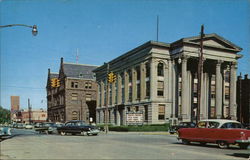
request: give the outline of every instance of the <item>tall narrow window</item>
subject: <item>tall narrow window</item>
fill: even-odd
[[[146,77],[150,77],[150,67],[149,63],[147,63],[145,64],[146,70]]]
[[[164,76],[164,67],[163,63],[159,63],[157,67],[157,75],[160,76]]]
[[[140,89],[141,91],[140,84],[141,83],[138,83],[137,86],[137,99],[140,99],[141,93],[141,92]]]
[[[164,120],[165,118],[165,105],[159,105],[158,110],[158,120]]]
[[[149,98],[150,96],[150,81],[147,81],[146,84],[146,97]]]
[[[147,121],[148,121],[148,106],[146,104],[144,107],[144,120]]]
[[[160,96],[164,96],[164,82],[162,81],[158,81],[157,88],[157,95]]]

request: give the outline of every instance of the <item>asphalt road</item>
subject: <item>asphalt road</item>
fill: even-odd
[[[236,146],[232,146],[228,149],[220,149],[215,145],[211,144],[211,145],[202,146],[198,144],[184,145],[176,139],[176,135],[169,135],[163,132],[151,132],[147,133],[143,132],[129,133],[109,132],[108,134],[102,133],[98,136],[73,136],[69,135],[65,136],[55,135],[38,134],[30,130],[13,130],[13,137],[1,142],[1,159],[193,159],[201,159],[205,160],[216,159],[247,159],[250,155],[250,149],[246,150],[241,150]]]

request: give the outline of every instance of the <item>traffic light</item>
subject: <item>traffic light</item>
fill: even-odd
[[[112,72],[111,71],[108,75],[108,82],[111,83],[115,82],[116,80],[116,75]]]
[[[60,80],[58,79],[56,79],[56,87],[60,87]]]
[[[56,81],[57,79],[56,78],[52,78],[51,81],[51,87],[56,87]]]

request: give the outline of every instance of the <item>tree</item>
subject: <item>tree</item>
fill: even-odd
[[[11,121],[10,116],[10,110],[6,109],[4,109],[1,105],[0,108],[0,123],[7,123],[5,122],[9,123]]]

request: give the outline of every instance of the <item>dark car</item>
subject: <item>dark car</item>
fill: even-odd
[[[97,127],[93,126],[87,124],[82,121],[76,120],[72,121],[70,121],[66,123],[62,126],[57,128],[58,133],[62,135],[66,135],[68,133],[74,134],[89,135],[98,135],[98,134],[100,131]]]
[[[56,124],[51,122],[43,122],[45,123],[41,123],[39,126],[38,125],[36,129],[35,127],[35,131],[36,131],[40,133],[52,134],[56,134],[57,132],[57,128],[61,126],[60,124]]]
[[[196,124],[192,122],[181,122],[177,125],[170,126],[169,131],[170,135],[171,134],[177,133],[178,129],[183,128],[195,128],[196,126]]]

